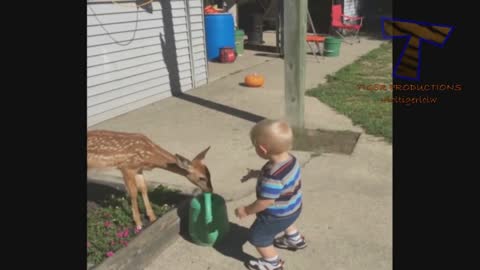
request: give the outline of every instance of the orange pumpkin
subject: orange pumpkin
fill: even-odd
[[[254,73],[246,76],[244,80],[245,85],[251,87],[259,87],[263,86],[264,82],[264,78],[262,75],[255,73]]]

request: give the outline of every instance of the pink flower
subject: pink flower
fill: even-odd
[[[105,227],[107,228],[111,227],[112,223],[109,221],[105,221],[104,224]]]
[[[114,246],[115,245],[115,241],[112,240],[110,244],[112,246]]]
[[[107,257],[110,257],[114,255],[114,252],[112,251],[108,251],[106,254]]]
[[[126,241],[122,241],[122,243],[125,247],[128,246],[128,242]]]
[[[141,230],[142,229],[135,228],[135,231],[134,229],[135,234],[138,234]]]
[[[116,233],[117,238],[127,238],[129,236],[129,232],[128,228],[123,231],[120,231]]]

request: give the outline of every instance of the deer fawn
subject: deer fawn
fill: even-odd
[[[137,200],[138,190],[141,192],[149,220],[153,222],[156,218],[148,198],[147,187],[143,173],[144,169],[148,171],[156,168],[160,168],[184,176],[192,183],[200,188],[203,192],[212,192],[213,190],[210,180],[210,174],[208,168],[202,162],[210,147],[201,152],[191,161],[177,154],[174,155],[163,149],[157,145],[144,135],[140,134],[108,131],[102,130],[95,130],[87,132],[87,163],[88,169],[116,168],[121,171],[126,188],[131,199],[132,215],[138,230],[142,228],[142,223],[140,217]]]

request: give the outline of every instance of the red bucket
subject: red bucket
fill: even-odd
[[[226,47],[220,49],[220,55],[219,59],[221,63],[233,63],[236,59],[236,54],[234,48]]]

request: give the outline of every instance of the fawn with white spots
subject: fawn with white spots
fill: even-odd
[[[190,182],[197,186],[204,192],[213,192],[208,168],[203,163],[204,158],[210,147],[207,148],[201,152],[191,161],[180,155],[171,153],[157,145],[144,135],[140,134],[109,131],[103,130],[93,130],[87,132],[87,165],[89,169],[115,168],[121,171],[126,188],[131,200],[131,204],[134,222],[139,230],[143,225],[141,221],[137,200],[138,191],[141,192],[149,220],[152,222],[156,220],[156,216],[154,213],[149,200],[147,186],[143,175],[143,171],[147,171],[157,168],[163,169],[186,177]]]

